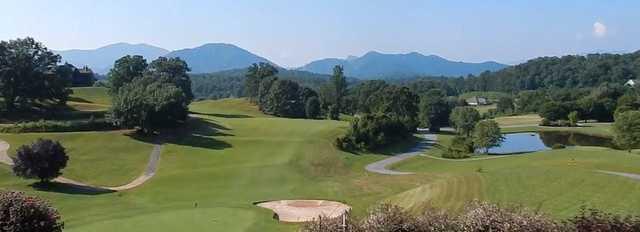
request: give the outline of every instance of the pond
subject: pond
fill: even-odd
[[[541,132],[531,132],[506,134],[504,135],[505,139],[500,146],[489,149],[489,154],[509,154],[549,150],[555,144],[560,144],[566,146],[597,146],[614,148],[614,144],[610,138],[599,137],[575,132],[557,131],[545,131]]]

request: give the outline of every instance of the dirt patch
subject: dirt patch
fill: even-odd
[[[314,220],[321,216],[331,218],[339,217],[350,211],[351,207],[343,203],[333,201],[321,200],[280,200],[278,201],[272,201],[257,203],[257,206],[270,209],[274,212],[274,218],[280,221],[287,222],[306,222]]]

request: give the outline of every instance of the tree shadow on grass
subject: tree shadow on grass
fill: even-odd
[[[48,192],[52,192],[65,194],[76,195],[98,195],[112,193],[117,192],[112,190],[94,187],[84,186],[66,183],[52,182],[46,183],[42,183],[39,182],[28,185],[39,191]]]
[[[226,114],[210,113],[194,112],[190,111],[189,114],[202,115],[209,116],[227,118],[254,118],[253,116],[241,114]]]
[[[218,150],[230,148],[231,144],[214,138],[212,137],[223,136],[235,136],[225,131],[230,131],[231,129],[217,123],[213,120],[196,117],[190,117],[184,125],[178,128],[164,130],[152,135],[146,135],[134,132],[127,134],[127,136],[142,142],[154,144],[173,144],[201,148]]]

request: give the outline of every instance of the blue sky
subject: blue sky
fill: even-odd
[[[507,63],[539,56],[583,53],[597,51],[634,51],[640,49],[640,0],[579,1],[516,1],[453,1],[311,0],[254,0],[217,1],[175,0],[144,0],[128,1],[68,0],[62,1],[3,0],[3,12],[0,16],[0,40],[31,36],[53,49],[94,48],[117,42],[146,43],[172,50],[197,46],[211,42],[222,42],[235,44],[284,66],[295,67],[320,58],[361,55],[371,50],[390,53],[402,53],[415,51],[425,54],[436,54],[453,60],[474,61],[494,60]]]

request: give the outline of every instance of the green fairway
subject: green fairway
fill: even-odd
[[[312,198],[340,200],[352,205],[356,214],[363,214],[372,204],[426,181],[417,176],[410,176],[401,178],[364,173],[364,165],[385,157],[381,155],[364,154],[354,155],[336,150],[332,145],[333,140],[346,129],[347,123],[342,121],[287,119],[264,116],[245,100],[234,99],[230,100],[195,102],[191,108],[195,117],[202,118],[189,124],[195,129],[190,135],[180,136],[165,145],[157,175],[140,187],[126,192],[99,195],[70,194],[51,192],[34,192],[48,199],[63,212],[68,231],[138,231],[142,228],[158,231],[175,231],[176,227],[188,231],[199,231],[203,228],[214,231],[270,231],[295,230],[295,225],[279,223],[271,218],[271,211],[253,206],[253,202],[272,199]],[[0,187],[33,191],[24,181],[9,175],[8,168],[3,167],[5,174],[0,175]],[[87,139],[86,143],[110,144],[113,139]],[[197,201],[198,208],[193,207]]]
[[[107,92],[107,89],[102,87],[78,87],[72,88],[73,92],[70,96],[67,105],[73,109],[79,111],[107,111],[111,103],[111,99]]]
[[[338,200],[353,206],[354,214],[359,216],[376,203],[387,201],[416,209],[427,204],[450,209],[459,209],[466,201],[477,198],[498,202],[520,203],[533,208],[539,208],[555,216],[562,217],[574,212],[584,203],[621,212],[635,212],[639,208],[640,183],[620,177],[595,173],[595,169],[640,173],[640,157],[618,151],[594,148],[568,149],[492,160],[463,162],[434,160],[424,157],[413,158],[398,164],[397,169],[418,172],[414,175],[388,176],[365,172],[364,166],[387,156],[376,154],[352,154],[336,150],[332,144],[335,138],[345,131],[349,123],[342,121],[293,119],[278,118],[264,115],[244,99],[227,99],[217,101],[202,101],[193,103],[190,107],[193,119],[189,123],[189,133],[176,134],[164,146],[157,174],[142,186],[128,191],[98,195],[61,189],[54,191],[36,191],[27,185],[33,183],[12,176],[8,167],[0,165],[0,188],[21,190],[44,197],[61,211],[68,231],[219,231],[295,231],[298,225],[279,223],[272,219],[272,212],[252,205],[256,201],[286,199],[321,199]],[[145,166],[151,148],[150,144],[138,141],[119,132],[71,133],[0,135],[4,139],[13,144],[25,143],[37,137],[60,139],[70,150],[71,162],[64,175],[94,184],[122,183],[138,175]],[[380,152],[387,154],[408,148],[412,143],[404,143]],[[445,143],[451,135],[442,135],[438,137]],[[575,157],[576,165],[568,164]]]
[[[419,172],[435,177],[436,181],[409,191],[404,194],[413,200],[392,199],[401,204],[416,207],[427,204],[455,209],[459,209],[459,202],[469,201],[475,198],[500,203],[519,204],[548,213],[558,217],[565,217],[575,213],[581,206],[596,207],[619,213],[640,213],[640,181],[598,173],[594,170],[606,170],[635,173],[640,173],[640,155],[608,149],[585,147],[578,147],[569,149],[546,151],[532,154],[478,161],[449,161],[437,160],[425,157],[417,157],[394,166],[399,170]],[[424,193],[418,195],[414,192]]]
[[[15,150],[22,145],[29,144],[39,138],[53,139],[59,141],[65,147],[70,158],[66,169],[63,170],[64,176],[74,180],[95,185],[106,186],[116,186],[128,183],[142,173],[152,148],[151,144],[135,140],[126,135],[124,131],[115,131],[111,132],[84,132],[62,133],[36,133],[14,134],[0,134],[0,139],[7,141],[12,146],[8,153],[11,155],[15,154]]]

